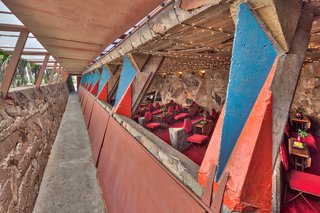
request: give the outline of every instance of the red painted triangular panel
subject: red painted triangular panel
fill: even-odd
[[[97,82],[92,89],[91,92],[93,95],[97,95],[98,92],[99,82],[98,80]]]
[[[115,113],[126,116],[127,117],[131,118],[132,116],[132,84],[130,84],[130,85],[126,91],[124,95],[120,101],[116,109],[115,108]]]
[[[98,95],[98,99],[106,102],[108,101],[108,81],[104,86],[101,91]]]
[[[90,83],[87,89],[89,92],[91,90],[92,84],[93,83]]]

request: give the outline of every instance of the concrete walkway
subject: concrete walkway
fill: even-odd
[[[39,193],[33,213],[69,212],[67,213],[78,212],[105,212],[104,207],[102,202],[96,177],[96,169],[92,161],[91,150],[87,131],[83,117],[82,111],[76,94],[70,94],[66,109],[48,162],[41,185]]]

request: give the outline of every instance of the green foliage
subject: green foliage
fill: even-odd
[[[2,51],[0,51],[0,61],[1,63],[6,60],[9,56],[9,55]]]
[[[303,113],[301,114],[305,113],[305,109],[302,107],[298,107],[296,111],[298,113]]]
[[[298,133],[300,137],[305,138],[309,135],[308,134],[306,131],[299,129],[298,128]]]

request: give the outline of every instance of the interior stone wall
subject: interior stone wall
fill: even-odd
[[[303,107],[306,111],[306,115],[310,118],[312,122],[311,127],[313,133],[320,136],[320,63],[309,63],[304,65],[300,75],[300,79],[299,79],[297,88],[291,109],[291,111],[295,111],[299,106]]]
[[[225,100],[227,88],[229,73],[229,68],[218,68],[213,70],[206,70],[205,77],[201,78],[197,72],[193,72],[189,71],[183,72],[182,77],[178,78],[176,74],[173,73],[168,75],[164,78],[161,75],[161,71],[157,73],[154,80],[152,85],[149,89],[149,92],[155,91],[159,91],[161,95],[163,103],[168,103],[171,99],[177,102],[177,103],[184,104],[187,98],[193,99],[200,105],[204,107],[211,112],[211,109],[214,108],[218,111],[221,111],[222,106]]]
[[[36,200],[42,178],[52,146],[64,112],[68,97],[68,91],[66,85],[61,83],[45,86],[40,89],[32,88],[10,92],[9,97],[5,100],[0,100],[0,212],[32,212],[34,204]]]

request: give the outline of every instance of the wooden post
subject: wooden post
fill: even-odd
[[[51,55],[47,54],[44,59],[44,61],[42,65],[38,76],[36,82],[36,88],[40,88],[40,87],[43,77],[44,72],[47,66],[48,61],[50,56]]]
[[[13,52],[12,57],[6,70],[5,71],[5,75],[2,83],[1,84],[1,89],[0,89],[3,98],[6,98],[8,92],[12,81],[13,77],[18,65],[21,55],[28,37],[29,33],[28,31],[24,31],[22,32],[21,32]]]
[[[56,71],[57,66],[57,62],[55,62],[53,68],[52,73],[51,71],[49,82],[47,83],[51,84],[53,79],[53,77]]]
[[[59,76],[62,69],[62,67],[60,66],[57,71],[56,73],[57,73],[55,81],[56,84],[58,81]]]
[[[65,71],[62,73],[62,82],[65,83],[66,83],[69,76],[69,73]]]

